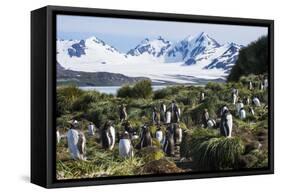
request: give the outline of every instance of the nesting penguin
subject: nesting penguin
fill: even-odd
[[[130,138],[129,133],[125,131],[121,136],[121,137],[119,141],[119,156],[124,158],[129,157],[133,157],[133,148]]]
[[[215,128],[217,125],[216,121],[213,119],[209,119],[207,122],[207,127],[210,128]]]
[[[96,129],[95,130],[95,126],[91,121],[88,126],[88,132],[89,136],[94,136]]]
[[[242,118],[242,120],[246,118],[246,112],[244,108],[242,107],[239,112],[239,116],[241,120]]]
[[[206,109],[204,109],[204,111],[202,115],[202,123],[204,128],[206,128],[208,126],[207,123],[210,117],[209,116],[208,110]]]
[[[254,97],[253,100],[252,100],[255,106],[260,107],[261,105],[260,100],[256,97]]]
[[[231,113],[230,114],[229,110],[225,110],[221,118],[220,128],[221,134],[222,135],[226,137],[231,137],[233,124],[233,121]]]
[[[85,136],[81,130],[77,129],[78,127],[77,123],[76,122],[72,124],[67,133],[67,138],[68,146],[72,159],[77,160],[86,160],[85,154],[86,154],[85,148],[86,140]]]
[[[236,111],[238,116],[239,114],[239,113],[242,107],[243,109],[244,105],[242,101],[240,100],[239,99],[236,105]]]
[[[110,121],[107,121],[104,125],[102,130],[101,133],[101,140],[102,146],[105,150],[106,149],[112,150],[114,148],[116,135],[115,134],[115,130]]]
[[[164,152],[168,155],[166,156],[174,156],[175,152],[174,136],[172,132],[169,129],[166,134],[165,141],[163,148]]]
[[[126,106],[122,104],[119,111],[120,122],[126,121],[127,119],[127,115]]]
[[[142,125],[141,135],[140,148],[151,146],[152,146],[152,139],[151,134],[149,129],[145,124],[143,127]]]

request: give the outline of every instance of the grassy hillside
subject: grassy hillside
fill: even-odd
[[[248,168],[259,168],[268,166],[268,148],[268,128],[267,91],[256,88],[253,90],[248,90],[248,81],[259,82],[259,76],[250,75],[246,77],[241,77],[238,82],[218,83],[210,82],[205,87],[193,86],[173,86],[153,92],[144,86],[145,94],[141,90],[142,87],[138,87],[139,96],[136,96],[136,92],[133,96],[128,95],[134,87],[126,90],[122,89],[118,96],[102,94],[96,91],[83,91],[73,86],[61,86],[57,88],[57,128],[62,134],[66,133],[69,126],[69,121],[76,118],[80,123],[80,127],[85,132],[87,141],[86,150],[87,161],[75,161],[71,160],[67,147],[67,142],[65,137],[57,146],[57,178],[62,179],[128,175],[181,172],[219,170],[239,169]],[[99,134],[93,137],[87,136],[87,126],[89,122],[93,122],[99,129],[107,120],[113,120],[115,129],[119,133],[124,130],[119,121],[118,108],[123,104],[127,105],[128,119],[134,128],[139,131],[141,126],[145,123],[147,123],[153,135],[157,127],[151,123],[152,107],[159,107],[161,103],[169,105],[172,100],[176,101],[181,110],[180,126],[183,130],[183,140],[175,157],[167,157],[154,139],[154,147],[137,150],[135,148],[135,156],[131,158],[123,159],[118,156],[118,142],[113,151],[105,151],[101,148]],[[219,128],[211,129],[206,129],[202,127],[201,117],[203,110],[207,108],[212,119],[219,118],[219,108],[225,104],[228,106],[233,116],[233,126],[232,138],[227,138],[220,136]],[[247,96],[251,98],[255,96],[259,97],[262,106],[256,108],[251,104],[255,111],[254,117],[247,111],[247,117],[244,121],[238,118],[235,107],[232,103],[231,90],[233,87],[238,88],[240,98]],[[201,91],[205,92],[206,98],[203,102],[198,99]],[[135,145],[139,142],[137,140],[132,143]],[[248,110],[248,105],[245,105],[245,109]],[[165,125],[161,126],[165,131]]]

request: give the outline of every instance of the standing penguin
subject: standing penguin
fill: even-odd
[[[237,100],[237,95],[234,93],[232,93],[232,104],[235,105]]]
[[[246,118],[246,112],[244,108],[242,107],[239,112],[239,116],[241,120],[242,118],[242,120]]]
[[[225,111],[228,110],[229,110],[226,104],[222,106],[220,110],[220,116],[222,117]]]
[[[171,115],[171,121],[172,123],[176,123],[179,122],[180,118],[180,109],[177,105],[175,101],[173,100],[170,107]]]
[[[151,146],[152,146],[152,139],[151,134],[148,127],[145,125],[143,126],[142,127],[141,137],[140,148]]]
[[[268,87],[268,80],[266,76],[265,76],[263,81],[264,89],[267,89]]]
[[[57,129],[56,134],[57,143],[60,143],[61,138],[59,130],[58,131]]]
[[[175,145],[179,145],[181,143],[182,139],[182,130],[177,123],[175,124],[173,124],[174,138],[174,143]]]
[[[204,109],[204,111],[202,115],[202,123],[204,128],[208,127],[207,126],[207,123],[209,119],[209,114],[207,109]]]
[[[200,102],[203,102],[205,99],[205,93],[201,91],[200,94]]]
[[[133,146],[132,146],[130,138],[129,133],[125,131],[121,136],[120,140],[119,141],[119,156],[124,158],[127,157],[133,157]]]
[[[225,110],[221,119],[221,125],[220,130],[221,128],[221,134],[226,137],[231,137],[232,129],[233,125],[233,121],[231,113],[230,114],[229,110]]]
[[[166,123],[166,105],[163,103],[161,103],[160,108],[160,121],[164,123],[165,121]]]
[[[254,97],[253,100],[252,100],[255,106],[260,107],[261,106],[260,101],[257,97]]]
[[[129,121],[127,121],[124,125],[125,132],[126,131],[129,135],[130,139],[137,139],[137,132],[135,128],[133,128],[133,127]]]
[[[243,109],[244,105],[241,100],[238,100],[237,104],[236,105],[236,111],[238,116],[239,114],[239,113],[242,107]]]
[[[86,155],[85,148],[86,140],[85,136],[81,130],[77,129],[78,127],[78,123],[74,122],[76,123],[71,124],[71,126],[68,131],[67,134],[68,147],[71,154],[72,159],[77,160],[86,160],[85,153]]]
[[[252,81],[249,81],[249,84],[248,89],[251,90],[253,89],[253,86]]]
[[[126,121],[127,119],[127,115],[126,106],[122,104],[119,111],[120,122]]]
[[[94,136],[96,130],[95,126],[91,121],[88,126],[88,132],[89,136]]]
[[[152,118],[152,123],[155,124],[160,124],[160,114],[157,110],[156,107],[153,107]]]
[[[166,113],[166,124],[170,124],[171,122],[171,111],[168,110]]]
[[[250,99],[247,95],[247,98],[246,95],[243,99],[243,101],[246,105],[250,105]]]
[[[158,127],[155,133],[156,140],[162,145],[163,143],[164,137],[163,132],[160,127]]]
[[[163,149],[164,151],[167,155],[168,156],[174,156],[175,152],[174,138],[173,134],[169,129],[166,134],[165,142],[164,145]]]
[[[217,125],[216,121],[213,119],[209,119],[207,123],[208,128],[215,128]]]
[[[104,125],[102,130],[101,133],[101,138],[102,146],[105,150],[106,149],[112,150],[114,148],[115,142],[115,138],[116,138],[115,134],[115,130],[110,121],[107,121]]]
[[[249,107],[249,111],[253,117],[255,114],[253,107]]]

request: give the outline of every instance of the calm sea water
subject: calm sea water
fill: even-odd
[[[95,90],[102,93],[111,94],[116,95],[117,91],[120,87],[123,87],[121,86],[83,86],[85,87],[80,87],[80,89],[88,91]],[[153,90],[154,91],[162,89],[166,87],[165,85],[160,85],[162,86],[152,86]]]

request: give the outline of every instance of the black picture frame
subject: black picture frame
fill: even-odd
[[[144,182],[177,180],[234,176],[268,174],[274,174],[274,20],[269,20],[208,16],[178,14],[115,10],[84,8],[53,6],[47,6],[31,12],[31,182],[38,185],[48,188],[80,186],[114,184]],[[55,118],[56,100],[56,14],[73,15],[98,16],[106,17],[123,18],[188,22],[222,24],[242,25],[253,26],[261,26],[268,27],[269,62],[269,125],[268,168],[262,169],[252,169],[236,171],[208,172],[196,172],[185,174],[170,174],[162,176],[158,175],[118,177],[111,177],[95,179],[65,180],[56,180],[56,173],[55,160],[56,156],[55,151],[56,147],[55,128],[56,116]]]

